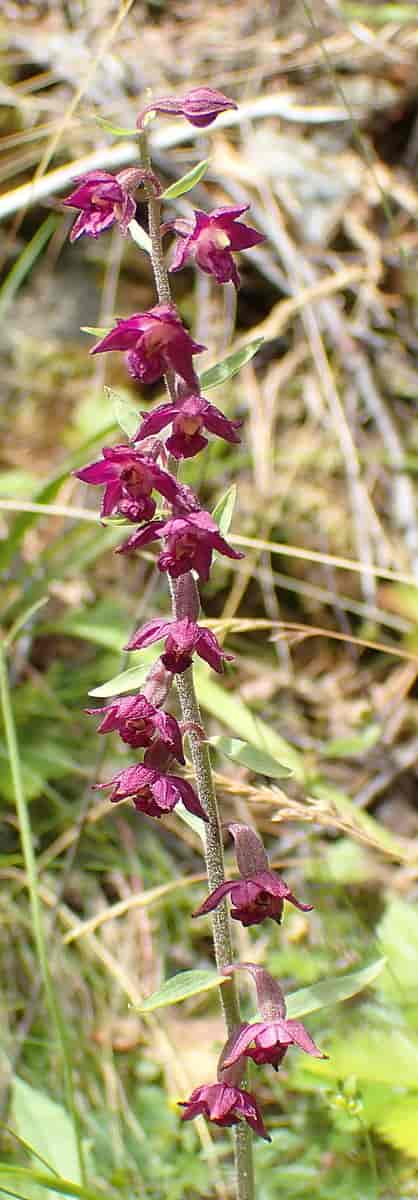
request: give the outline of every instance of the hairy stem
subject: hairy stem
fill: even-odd
[[[198,796],[209,818],[206,829],[205,844],[206,868],[210,892],[225,880],[223,845],[220,818],[210,759],[209,747],[196,732],[190,731],[189,738]],[[241,1123],[233,1128],[236,1177],[236,1190],[237,1200],[254,1200],[254,1176],[252,1150],[252,1132],[246,1124]],[[159,303],[168,304],[172,302],[169,281],[163,255],[160,227],[160,200],[152,195],[148,201],[149,233],[151,241],[151,255],[155,282]],[[230,916],[225,900],[212,914],[212,923],[215,957],[217,966],[220,971],[233,960]],[[177,676],[177,686],[183,721],[202,726],[202,719],[194,685],[193,670],[191,666],[187,671]],[[228,1037],[241,1020],[236,983],[232,979],[231,984],[220,988],[221,1000]],[[173,616],[185,615],[178,608],[178,588],[175,580],[170,580]],[[174,379],[169,373],[165,378],[168,392],[172,401],[176,399]],[[143,145],[143,157],[150,166],[148,149]]]

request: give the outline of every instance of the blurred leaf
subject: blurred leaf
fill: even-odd
[[[418,914],[416,906],[397,898],[390,900],[377,929],[380,945],[388,960],[388,965],[380,982],[382,989],[386,996],[390,997],[404,1008],[405,1014],[416,1022],[418,1011],[417,983],[418,977]]]
[[[140,410],[134,404],[131,396],[118,393],[108,386],[106,386],[105,391],[111,402],[115,420],[130,440],[137,431],[140,418]]]
[[[35,1169],[18,1166],[4,1165],[0,1163],[0,1189],[6,1192],[12,1177],[22,1189],[21,1195],[31,1200],[35,1187],[37,1196],[41,1195],[45,1196],[45,1191],[78,1198],[78,1200],[107,1200],[106,1195],[91,1188],[85,1187],[75,1183],[71,1180],[58,1175],[43,1173]],[[13,1191],[13,1194],[20,1194]],[[3,1182],[3,1190],[1,1186]]]
[[[213,970],[191,970],[181,972],[163,983],[162,987],[143,1002],[137,1011],[144,1012],[149,1012],[167,1005],[172,1005],[192,996],[200,994],[217,987],[224,983],[230,982],[230,977],[223,977]]]
[[[304,1073],[323,1074],[325,1078],[341,1080],[354,1075],[361,1081],[377,1084],[386,1084],[398,1088],[416,1089],[418,1076],[418,1040],[409,1037],[394,1027],[388,1031],[372,1027],[357,1029],[351,1027],[343,1040],[331,1041],[327,1048],[330,1057],[328,1061],[319,1061],[304,1056],[302,1067]]]
[[[209,164],[209,160],[205,159],[197,164],[183,176],[167,188],[162,194],[160,200],[167,200],[176,198],[188,192],[200,181],[207,171]]]
[[[237,494],[237,488],[234,483],[224,494],[217,503],[212,513],[213,520],[217,523],[222,536],[226,538],[231,525]]]
[[[210,745],[214,746],[220,753],[255,772],[274,778],[287,778],[292,772],[281,764],[271,755],[243,741],[222,735],[217,735],[210,738]]]
[[[139,137],[139,132],[137,128],[127,128],[114,125],[106,119],[98,115],[95,115],[94,119],[105,131],[117,137]]]
[[[253,358],[263,343],[264,338],[257,338],[244,347],[238,350],[219,363],[211,367],[200,376],[200,383],[202,390],[207,390],[225,382],[234,375],[248,362]]]
[[[93,697],[106,698],[114,696],[121,695],[140,689],[148,674],[153,661],[156,656],[151,657],[151,648],[146,648],[148,652],[146,663],[132,667],[122,672],[90,691],[89,695]]]
[[[12,1107],[17,1131],[59,1174],[63,1174],[73,1183],[80,1184],[80,1176],[76,1137],[71,1119],[64,1109],[43,1092],[34,1088],[16,1076],[12,1084]]]
[[[9,498],[13,498],[18,496],[27,498],[39,485],[39,478],[26,471],[20,469],[0,471],[0,496]]]
[[[300,781],[304,776],[303,760],[301,755],[265,722],[250,710],[248,706],[235,694],[227,692],[219,683],[214,680],[209,672],[200,663],[195,666],[196,685],[201,705],[219,721],[264,753],[265,752],[292,771]]]
[[[378,874],[379,869],[375,859],[366,851],[365,847],[347,837],[342,837],[327,847],[326,856],[326,861],[330,877],[337,882],[343,884],[370,883]]]
[[[26,244],[10,270],[0,288],[0,315],[3,320],[6,313],[23,281],[30,272],[35,262],[43,250],[58,225],[58,217],[54,214],[49,214],[30,241]]]
[[[35,615],[37,611],[44,607],[48,602],[50,598],[49,596],[44,596],[32,604],[22,612],[10,628],[5,640],[5,646],[10,646],[25,625],[30,621],[31,617]]]
[[[392,1095],[384,1116],[376,1121],[376,1127],[381,1136],[393,1146],[414,1158],[418,1158],[418,1091],[414,1094],[410,1093],[406,1096]]]
[[[357,733],[346,737],[337,738],[329,741],[321,751],[322,756],[328,758],[336,758],[355,757],[360,756],[365,753],[375,745],[381,736],[381,727],[375,723],[369,725]]]
[[[349,19],[381,25],[393,22],[397,24],[405,23],[416,20],[416,3],[403,3],[399,0],[395,0],[391,3],[374,3],[351,0],[343,0],[343,15]]]
[[[352,997],[371,985],[375,981],[382,971],[387,961],[384,957],[364,968],[346,975],[334,976],[292,993],[286,997],[287,1016],[293,1019],[298,1018],[318,1010],[341,1002]]]

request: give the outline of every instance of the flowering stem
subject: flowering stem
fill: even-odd
[[[213,890],[225,881],[222,833],[208,746],[192,728],[189,733],[190,746],[198,796],[209,818],[205,833],[205,854],[209,891]],[[236,1175],[236,1190],[237,1200],[255,1200],[252,1148],[252,1131],[246,1124],[241,1123],[233,1128]],[[160,200],[153,195],[148,200],[149,235],[151,242],[151,258],[159,304],[172,304],[169,281],[163,255],[160,226]],[[219,971],[232,962],[233,954],[230,917],[227,906],[224,901],[212,914],[213,939],[216,963]],[[194,684],[193,671],[192,667],[177,676],[177,686],[183,721],[201,727],[202,721]],[[236,984],[232,979],[230,984],[220,989],[221,1000],[228,1037],[241,1022]],[[175,580],[170,580],[173,615],[175,619],[184,615],[178,604],[178,588]],[[173,402],[176,397],[173,377],[168,374],[165,379],[170,398]],[[151,166],[144,135],[141,148],[144,164]]]

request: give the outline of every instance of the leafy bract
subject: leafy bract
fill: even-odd
[[[343,1001],[352,997],[371,985],[375,981],[382,971],[386,962],[385,958],[380,958],[373,963],[355,972],[338,976],[331,977],[290,994],[286,999],[287,1015],[292,1019],[301,1017],[317,1010]]]
[[[263,343],[264,338],[258,338],[236,351],[220,362],[202,373],[200,380],[201,387],[203,391],[224,383],[233,376],[247,363],[253,358],[260,348]]]
[[[201,161],[197,164],[183,176],[171,185],[162,193],[161,200],[167,200],[176,198],[188,192],[202,179],[208,168],[210,161],[206,159]]]
[[[292,773],[288,768],[279,762],[271,755],[241,740],[217,734],[210,739],[210,744],[227,757],[255,772],[277,779],[287,777]]]
[[[213,970],[198,970],[183,971],[165,981],[160,988],[141,1004],[139,1011],[144,1012],[150,1012],[162,1007],[175,1004],[192,996],[200,994],[218,987],[222,984],[231,982],[229,977],[223,977]]]
[[[212,513],[212,517],[216,522],[223,537],[228,534],[231,524],[236,501],[237,491],[236,485],[234,483],[223,495],[217,503]]]

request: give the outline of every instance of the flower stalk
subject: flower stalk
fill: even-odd
[[[198,797],[209,818],[205,830],[205,854],[208,883],[211,891],[225,882],[225,874],[223,844],[220,817],[210,758],[209,745],[191,728],[188,734]],[[253,1136],[249,1126],[240,1123],[233,1128],[237,1200],[254,1200],[255,1188],[252,1146]],[[158,300],[162,304],[171,304],[171,291],[163,254],[161,231],[161,204],[158,197],[153,196],[148,199],[149,234],[151,241],[151,257]],[[220,973],[232,961],[233,953],[230,919],[226,903],[222,903],[212,916],[213,941],[216,964]],[[202,727],[202,718],[194,684],[193,665],[175,677],[183,722]],[[231,979],[231,986],[219,988],[227,1033],[229,1037],[241,1022],[236,982]],[[177,580],[170,578],[170,588],[173,618],[178,621],[184,615],[180,593],[183,589]],[[191,608],[198,612],[201,605],[195,581],[191,572],[186,581],[194,595]],[[176,394],[172,373],[167,373],[164,380],[172,403],[176,402]],[[170,466],[174,473],[177,465],[171,457]]]

